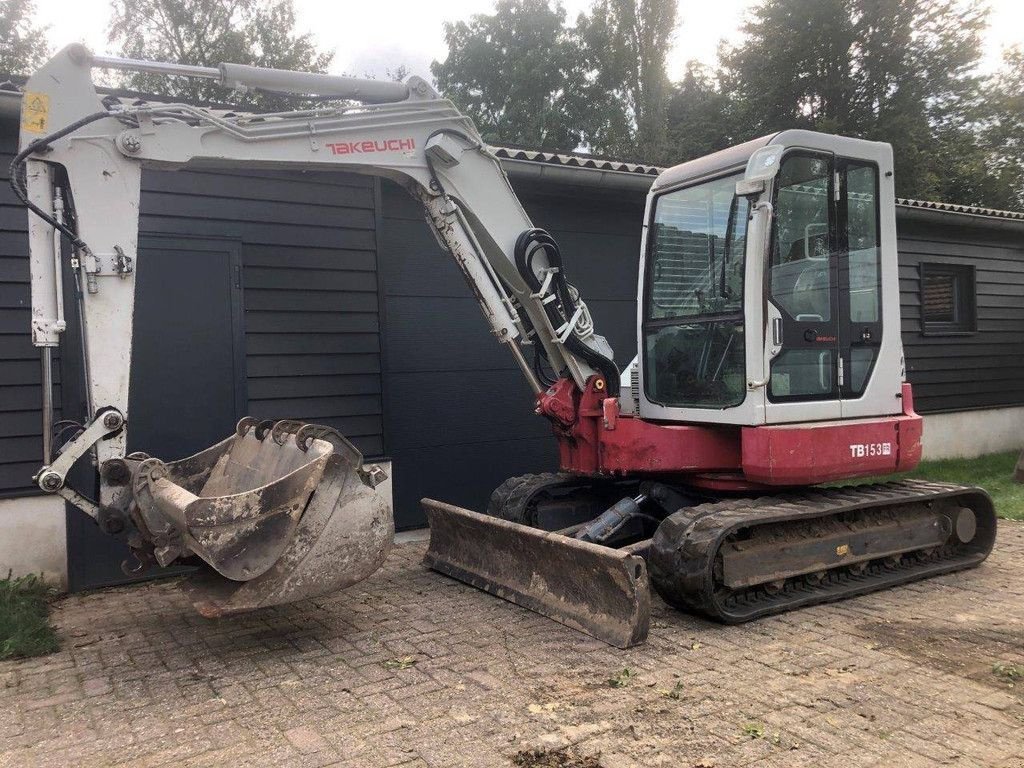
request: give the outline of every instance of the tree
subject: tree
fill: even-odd
[[[35,10],[33,0],[4,0],[0,5],[0,72],[11,74],[31,73],[46,61],[50,53],[50,48],[46,38],[46,29],[32,25],[31,19]]]
[[[603,152],[655,163],[665,161],[670,152],[667,141],[666,109],[671,86],[666,73],[666,55],[670,49],[676,25],[676,0],[596,0],[590,12],[579,17],[577,27],[590,70],[594,74],[589,89],[593,103],[602,105],[604,120],[599,123],[592,137],[593,146]]]
[[[672,86],[666,109],[668,147],[666,152],[668,164],[675,164],[723,149],[737,142],[732,132],[731,102],[718,86],[713,71],[695,61],[689,61],[682,80]]]
[[[998,208],[1024,210],[1024,49],[1017,47],[1009,50],[1004,54],[1004,67],[995,77],[987,94],[987,101],[992,107],[992,116],[982,135],[988,154],[989,181],[992,187],[988,195],[990,205]]]
[[[296,19],[292,0],[113,0],[113,14],[108,33],[109,42],[120,44],[122,56],[204,66],[216,66],[223,61],[274,68],[324,72],[334,55],[318,51],[310,34],[295,34]],[[157,75],[136,72],[126,79],[123,85],[143,91],[155,91],[194,101],[239,101],[266,109],[294,107],[297,100],[265,94],[234,98],[211,82],[184,78],[176,82]]]
[[[499,0],[493,14],[476,14],[467,22],[444,23],[444,32],[449,54],[444,62],[433,61],[431,70],[441,91],[472,118],[485,140],[492,143],[510,143],[551,150],[573,150],[585,139],[588,107],[582,93],[583,77],[582,59],[575,39],[565,24],[565,11],[559,4],[551,6],[547,0]]]
[[[720,55],[721,89],[731,99],[732,131],[738,138],[751,138],[785,128],[802,127],[892,142],[896,150],[897,191],[901,196],[984,202],[984,160],[975,131],[984,114],[980,80],[975,73],[987,11],[975,0],[766,0],[754,9],[745,26],[746,40]]]

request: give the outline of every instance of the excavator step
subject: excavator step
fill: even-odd
[[[424,561],[428,567],[624,649],[645,642],[649,630],[650,600],[646,566],[642,557],[482,514],[426,498],[422,502],[430,527],[430,542]]]

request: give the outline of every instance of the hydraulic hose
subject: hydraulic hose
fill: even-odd
[[[558,300],[544,305],[545,311],[552,326],[557,329],[571,320],[575,304],[569,285],[565,279],[560,249],[554,238],[543,229],[535,228],[522,231],[517,239],[514,252],[517,269],[533,293],[539,291],[542,285],[532,267],[533,257],[539,249],[543,249],[547,256],[549,265],[557,269],[553,276],[553,284]],[[620,374],[615,362],[590,347],[571,330],[564,343],[567,349],[601,374],[608,388],[617,388]]]
[[[9,167],[9,183],[16,196],[30,211],[66,236],[76,249],[90,252],[87,244],[69,227],[41,209],[29,200],[26,188],[21,183],[21,169],[29,155],[44,149],[54,142],[97,120],[111,116],[109,112],[103,111],[85,116],[57,131],[32,142],[15,156]]]

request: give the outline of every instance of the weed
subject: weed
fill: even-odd
[[[606,681],[608,685],[613,688],[622,688],[627,686],[636,673],[627,668],[625,668]]]
[[[1000,678],[1009,682],[1024,680],[1024,664],[1009,664],[998,662],[993,665],[992,670],[993,674]]]
[[[0,659],[46,655],[59,649],[59,639],[49,620],[49,602],[53,592],[39,577],[32,575],[15,578],[9,573],[7,578],[0,581]]]
[[[389,659],[382,662],[382,666],[388,669],[398,669],[400,670],[407,669],[413,666],[417,663],[417,659],[412,656],[407,656],[405,657]]]

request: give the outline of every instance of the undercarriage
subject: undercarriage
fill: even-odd
[[[446,528],[442,555],[436,530],[427,559],[431,566],[621,646],[642,642],[647,632],[649,598],[643,593],[649,582],[667,604],[729,624],[848,597],[978,565],[988,556],[995,540],[996,520],[991,498],[982,489],[915,480],[774,492],[769,495],[717,495],[681,484],[588,477],[563,473],[520,476],[504,482],[492,495],[487,514],[510,522],[510,526],[470,525],[463,533]],[[515,559],[503,561],[498,550],[515,551]],[[644,573],[622,556],[644,561]],[[447,516],[458,516],[461,511],[444,504]],[[480,526],[492,528],[490,538],[480,537]],[[471,565],[463,562],[465,550],[473,550]],[[509,547],[511,538],[520,538],[519,546]],[[542,537],[546,547],[534,545]]]

